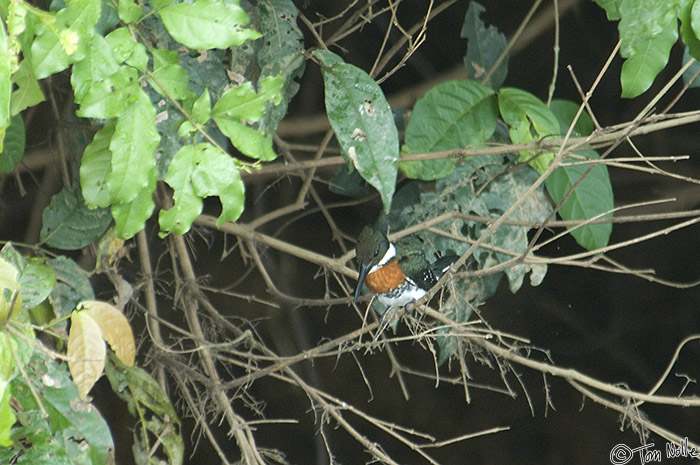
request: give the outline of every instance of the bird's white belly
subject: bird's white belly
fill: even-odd
[[[382,303],[388,306],[404,306],[426,295],[426,290],[420,288],[416,286],[407,286],[407,288],[401,292],[391,292],[383,294],[379,294],[377,297]]]

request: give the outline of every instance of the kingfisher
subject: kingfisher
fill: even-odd
[[[367,225],[358,238],[356,245],[356,257],[359,264],[359,275],[353,303],[356,303],[364,284],[375,294],[381,302],[388,306],[404,306],[424,296],[429,290],[459,257],[455,255],[445,255],[431,265],[420,251],[411,251],[401,247],[397,251],[397,246],[389,241],[385,234]]]

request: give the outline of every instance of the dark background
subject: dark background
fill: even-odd
[[[459,374],[458,366],[442,367],[442,383],[407,376],[411,400],[404,400],[385,354],[357,354],[371,388],[366,387],[355,360],[349,355],[296,366],[296,371],[306,380],[370,414],[432,435],[439,440],[504,425],[509,431],[464,441],[431,452],[440,464],[500,464],[507,463],[570,464],[609,463],[609,451],[620,442],[636,448],[641,441],[627,419],[586,399],[564,381],[516,366],[520,382],[511,373],[507,378],[517,397],[482,389],[478,385],[504,388],[498,371],[473,362],[469,366],[473,384],[471,403],[465,403],[464,390],[446,380]],[[563,266],[551,266],[543,283],[535,289],[527,284],[513,296],[505,285],[479,309],[482,317],[497,329],[529,339],[535,346],[544,348],[559,367],[571,367],[608,383],[619,383],[641,392],[651,388],[666,368],[679,342],[700,329],[699,288],[675,289],[631,276]],[[356,328],[362,323],[350,307],[294,308],[282,302],[279,310],[214,296],[218,308],[229,308],[233,317],[256,319],[259,336],[281,355],[293,354]],[[618,40],[617,29],[594,2],[585,0],[561,1],[559,73],[554,97],[581,101],[565,66],[571,65],[584,89],[588,90]],[[250,395],[262,401],[267,418],[297,418],[300,425],[259,425],[255,436],[260,446],[281,449],[292,464],[329,463],[317,433],[321,419],[315,418],[303,393],[277,381],[262,379],[253,385]],[[422,84],[449,76],[465,76],[462,65],[467,43],[459,35],[468,3],[463,0],[429,23],[426,41],[404,67],[381,86],[390,100]],[[658,277],[682,283],[700,280],[698,226],[692,227],[608,254],[631,268],[654,268]],[[23,172],[22,179],[27,192],[23,194],[9,176],[3,178],[0,217],[0,238],[32,242],[38,237],[37,214],[61,182],[50,168],[40,167]],[[525,89],[545,100],[552,77],[554,29],[550,2],[543,2],[530,27],[512,51],[506,85]],[[659,198],[677,198],[679,202],[633,213],[697,208],[698,185],[630,171],[611,169],[617,205]],[[673,47],[670,63],[650,91],[633,101],[620,99],[620,58],[616,57],[590,102],[601,126],[631,121],[680,66],[682,47]],[[323,85],[319,69],[309,61],[300,88],[280,133],[287,141],[311,143],[319,141],[323,133],[304,134],[302,118],[323,118]],[[634,139],[645,155],[691,155],[691,159],[664,168],[698,178],[697,145],[698,126],[692,125]],[[262,231],[323,254],[340,256],[321,213],[311,211],[308,216],[266,224]],[[323,297],[325,280],[315,278],[317,267],[271,250],[264,257],[278,288],[295,296]],[[212,287],[225,287],[248,266],[234,254],[221,261],[222,238],[205,234],[192,240],[200,252],[197,258],[198,271]],[[278,179],[249,180],[243,223],[285,203],[297,193],[301,181],[291,176]],[[386,15],[341,42],[333,51],[364,70],[370,69],[389,21]],[[700,417],[695,409],[646,405],[642,407],[651,421],[700,442]],[[531,6],[531,1],[481,1],[486,9],[483,19],[511,37]],[[688,376],[693,380],[685,394],[697,394],[699,346],[695,341],[684,348],[673,372],[658,394],[678,395]],[[373,222],[381,207],[376,197],[360,205],[331,210],[344,233],[355,238],[365,223]],[[333,425],[325,425],[336,459],[343,464],[365,463],[368,457],[349,436]],[[129,463],[129,425],[121,426],[123,407],[104,399],[102,409],[116,434],[118,463]],[[401,463],[424,463],[417,455],[384,434],[350,416],[351,421]],[[49,147],[52,122],[37,109],[28,128],[28,151]],[[398,358],[407,365],[429,372],[433,370],[432,356],[418,345],[406,343],[395,346]],[[614,225],[612,244],[669,226],[670,221]],[[331,18],[345,2],[300,1],[294,2],[312,22],[318,12]],[[426,1],[411,0],[401,4],[399,18],[401,25],[414,25],[426,9]],[[203,439],[189,463],[219,463],[217,457]],[[263,281],[254,272],[240,284],[247,291],[268,299]],[[573,240],[563,239],[544,251],[550,255],[561,255],[580,250]],[[696,109],[699,103],[698,90],[690,90],[673,111]],[[665,452],[665,441],[653,434],[646,440]],[[611,156],[633,156],[633,151],[623,144]],[[328,203],[343,200],[319,186]],[[55,91],[60,94],[68,83],[54,77]],[[186,420],[185,440],[190,442],[192,423]],[[236,405],[239,414],[254,418],[244,406]],[[684,459],[662,459],[662,463],[684,463]],[[305,45],[311,47],[314,39],[307,34]],[[333,22],[323,34],[331,35]],[[226,429],[219,436],[226,443]],[[233,452],[235,440],[227,439]]]

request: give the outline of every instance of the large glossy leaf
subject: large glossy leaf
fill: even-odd
[[[118,14],[120,19],[126,23],[132,23],[137,21],[142,14],[142,10],[141,6],[137,4],[134,0],[119,0],[118,5]]]
[[[160,140],[155,124],[156,112],[147,96],[140,90],[137,100],[123,111],[118,118],[109,148],[112,153],[111,171],[107,180],[110,196],[110,203],[115,204],[127,203],[133,200],[139,195],[144,195],[144,189],[151,185],[152,179],[155,175],[155,163],[154,154]]]
[[[493,66],[507,45],[506,36],[493,26],[486,26],[480,18],[481,13],[486,9],[476,1],[470,1],[461,32],[462,37],[468,40],[467,52],[464,61],[470,79],[481,80],[484,76]],[[508,57],[507,54],[485,84],[491,88],[498,89],[502,84],[506,77],[508,69]]]
[[[457,80],[441,83],[435,86],[416,102],[405,133],[405,144],[402,151],[406,153],[418,153],[439,151],[471,146],[488,140],[495,130],[498,114],[497,103],[493,90],[471,80]],[[440,159],[400,163],[399,167],[406,176],[423,180],[432,180],[447,176],[454,168],[457,159]]]
[[[260,84],[261,90],[256,93],[250,82],[243,83],[242,85],[228,89],[214,105],[211,116],[215,119],[225,116],[238,120],[244,120],[250,122],[255,122],[264,114],[266,102],[270,101],[274,103],[279,102],[280,98],[280,92],[283,82],[280,76],[262,78]]]
[[[193,3],[184,2],[162,8],[160,14],[164,25],[174,39],[192,49],[206,49],[217,48],[224,49],[229,47],[241,45],[245,41],[260,38],[261,33],[244,27],[249,24],[249,18],[242,8],[235,2],[225,2],[214,0],[197,0]]]
[[[339,142],[346,162],[354,167],[367,182],[379,191],[386,212],[390,210],[392,197],[395,189],[399,151],[398,135],[391,110],[380,88],[370,76],[360,69],[344,62],[340,57],[330,52],[318,50],[313,55],[320,61],[324,79],[325,103],[328,118]]]

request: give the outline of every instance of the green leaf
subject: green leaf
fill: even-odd
[[[687,62],[685,56],[688,55],[696,59],[700,58],[700,40],[695,28],[700,26],[700,8],[697,1],[689,1],[682,5],[679,17],[681,21],[681,25],[680,29],[682,40],[685,45],[684,59],[683,64]],[[689,69],[684,74],[684,80],[687,80],[686,73],[690,73]]]
[[[11,438],[11,430],[16,421],[16,417],[10,405],[11,395],[11,390],[8,381],[0,380],[0,446],[7,448],[14,444]],[[4,331],[0,336],[4,340],[10,338]],[[1,350],[3,350],[5,354],[11,354],[7,347],[2,347]],[[8,459],[5,463],[11,463]]]
[[[196,0],[193,4],[184,2],[161,9],[160,14],[164,25],[174,39],[192,49],[205,49],[218,48],[223,49],[241,45],[244,41],[258,39],[262,35],[255,30],[244,28],[249,22],[249,18],[243,9],[235,2],[226,3],[214,0]]]
[[[269,101],[275,103],[280,101],[280,92],[283,82],[281,76],[261,78],[261,89],[259,93],[256,93],[250,82],[243,83],[242,85],[228,89],[214,105],[211,116],[215,119],[226,116],[226,117],[249,122],[255,122],[264,114],[265,108],[265,103]]]
[[[45,100],[43,93],[35,76],[29,60],[25,59],[20,62],[18,70],[12,76],[12,84],[16,87],[11,96],[11,114],[16,115],[27,108],[35,105]]]
[[[179,65],[178,56],[178,51],[155,49],[152,50],[153,62],[153,67],[152,78],[154,82],[152,87],[160,94],[166,97],[166,91],[173,99],[182,100],[196,96],[189,88],[190,79],[186,70]]]
[[[48,30],[46,30],[39,34],[32,44],[31,49],[31,63],[37,79],[42,79],[65,69],[70,65],[71,61],[63,49],[57,36]]]
[[[7,382],[11,380],[15,366],[15,361],[12,355],[12,351],[17,349],[17,344],[13,336],[10,335],[8,331],[2,331],[0,334],[0,381],[3,381],[2,387],[3,391]],[[0,445],[7,446],[7,444],[0,444]]]
[[[211,111],[211,115],[221,131],[229,138],[235,147],[247,156],[265,161],[273,160],[277,156],[272,149],[272,137],[245,125],[242,121],[255,122],[264,114],[267,102],[276,103],[280,101],[280,90],[282,86],[282,80],[280,76],[261,78],[261,89],[259,93],[255,92],[249,82],[237,87],[227,90],[215,104]]]
[[[103,234],[111,221],[110,213],[104,209],[90,210],[85,204],[81,196],[64,188],[62,191],[52,197],[51,203],[47,206],[42,215],[42,228],[40,234],[41,241],[49,246],[65,250],[74,250],[79,249],[89,244]]]
[[[116,118],[130,110],[126,110],[137,101],[142,93],[139,82],[137,69],[126,66],[120,66],[116,72],[98,80],[88,81],[85,96],[78,100],[81,106],[76,112],[78,116],[86,118],[97,118],[101,119]]]
[[[107,181],[111,168],[112,151],[108,148],[115,130],[115,120],[111,120],[106,122],[103,128],[96,132],[90,144],[88,144],[84,151],[80,167],[80,180],[83,198],[89,208],[106,207],[110,205],[110,198]]]
[[[115,57],[118,63],[126,62],[125,63],[136,68],[141,72],[145,72],[147,67],[149,58],[144,45],[136,41],[131,34],[130,29],[126,27],[122,27],[114,30],[107,35],[105,39]]]
[[[691,2],[686,2],[686,6],[685,10],[690,10],[690,25],[694,33],[696,38],[700,35],[700,4],[696,1],[689,1]]]
[[[570,125],[579,109],[579,105],[571,101],[560,99],[553,99],[549,107],[559,121],[560,125],[560,132],[564,135],[568,130]],[[593,122],[588,114],[584,110],[580,115],[574,126],[573,134],[581,136],[587,136],[591,134],[595,127]]]
[[[174,205],[171,209],[159,212],[160,229],[166,233],[183,234],[189,230],[191,225],[202,211],[202,198],[209,196],[219,196],[223,207],[217,225],[227,221],[235,221],[243,211],[244,201],[244,187],[234,160],[209,143],[202,143],[194,145],[184,146],[173,159],[164,180],[173,188]]]
[[[102,2],[94,0],[66,0],[67,7],[58,12],[57,25],[64,25],[68,27],[68,31],[63,31],[59,36],[65,49],[69,56],[75,54],[74,59],[78,60],[82,59],[83,55],[88,48],[89,39],[95,35],[95,27],[100,19],[101,13]]]
[[[12,65],[12,58],[9,48],[8,37],[5,28],[4,23],[0,21],[0,155],[3,151],[3,142],[6,130],[10,124],[10,99],[12,91],[11,73]]]
[[[68,0],[65,7],[58,11],[55,15],[55,19],[51,20],[51,14],[43,12],[45,16],[37,26],[36,37],[31,46],[31,59],[36,77],[41,79],[64,69],[74,62],[82,60],[88,50],[95,34],[95,27],[100,18],[101,8],[101,2],[93,0]]]
[[[556,117],[548,107],[538,98],[526,91],[516,88],[507,87],[498,90],[498,102],[500,113],[503,119],[509,126],[509,134],[513,143],[526,143],[535,141],[547,136],[558,134],[560,130],[560,126]],[[532,151],[521,151],[519,161],[522,162],[530,159],[529,164],[540,173],[546,171],[554,157],[554,153],[542,153],[538,154]]]
[[[354,167],[367,182],[378,190],[381,196],[385,212],[390,210],[392,197],[395,189],[399,155],[398,135],[391,110],[380,88],[372,78],[359,68],[343,62],[340,57],[330,52],[318,50],[313,54],[320,62],[324,80],[325,94],[325,104],[328,118],[339,142],[346,162]]]
[[[211,116],[211,100],[209,91],[206,87],[203,92],[194,102],[192,111],[191,115],[194,121],[199,124],[203,125],[208,122]]]
[[[700,87],[700,72],[700,62],[696,61],[692,64],[688,68],[683,74],[683,81],[685,85],[689,85],[690,88],[695,88]],[[690,56],[689,47],[684,47],[684,52],[682,62],[684,66],[690,59],[694,59]]]
[[[614,206],[614,197],[607,167],[603,164],[597,164],[586,176],[570,195],[558,211],[560,217],[565,220],[576,221],[583,221],[595,218],[602,214],[611,210]],[[585,175],[590,165],[586,164],[563,166],[555,170],[545,182],[548,191],[555,202],[559,204],[578,180]],[[612,223],[589,224],[575,229],[570,229],[572,235],[579,244],[588,250],[594,250],[607,246],[612,230]],[[563,132],[567,130],[578,110],[578,105],[570,101],[554,100],[551,107],[559,120]],[[594,126],[587,113],[582,113],[573,129],[578,135],[586,136],[593,132]],[[598,154],[592,150],[578,151],[574,154],[591,159],[599,158]]]
[[[56,284],[51,293],[49,299],[58,318],[62,318],[68,316],[75,309],[79,302],[86,300],[92,300],[95,298],[88,274],[72,260],[64,256],[58,256],[57,258],[48,260],[47,263],[55,272],[56,276]],[[61,323],[58,328],[65,328],[65,323]]]
[[[94,35],[91,40],[91,45],[83,59],[76,63],[73,67],[71,75],[71,84],[75,93],[75,99],[77,103],[81,103],[93,86],[119,71],[119,67],[112,52],[117,48],[111,46],[101,35]]]
[[[144,228],[146,220],[148,220],[152,214],[155,207],[152,194],[155,191],[157,176],[154,168],[149,176],[149,183],[135,199],[130,202],[122,204],[113,204],[111,208],[111,212],[115,222],[114,230],[116,235],[124,240],[132,237]]]
[[[493,26],[486,27],[480,16],[485,9],[482,5],[474,1],[470,1],[462,28],[460,36],[468,40],[468,46],[464,62],[467,69],[468,76],[473,79],[479,80],[493,67],[501,53],[505,50],[507,43],[505,35]],[[497,89],[502,85],[506,77],[508,68],[508,57],[507,54],[485,84],[492,88]]]
[[[607,167],[602,164],[597,164],[586,176],[570,195],[562,205],[558,212],[562,219],[569,221],[582,221],[595,218],[609,217],[613,214],[601,215],[614,209],[614,197]],[[589,167],[586,163],[581,165],[564,166],[557,168],[545,181],[547,189],[554,201],[559,204],[574,185],[585,174]],[[607,246],[612,230],[612,223],[598,223],[570,229],[571,234],[579,245],[588,250],[594,250]],[[594,150],[575,152],[590,159],[600,158]]]
[[[254,129],[245,125],[241,122],[224,117],[218,117],[215,120],[221,132],[229,138],[234,146],[242,153],[249,157],[264,161],[274,160],[277,156],[272,147],[272,136],[266,136]]]
[[[21,254],[10,244],[6,244],[2,250],[1,255],[9,263],[13,266],[18,273],[17,278],[22,298],[23,308],[28,309],[35,307],[48,298],[56,283],[56,274],[53,269],[46,264],[43,258],[26,257]]]
[[[432,88],[416,102],[405,132],[405,143],[403,151],[407,153],[421,153],[448,150],[471,146],[488,140],[495,130],[498,116],[497,103],[493,90],[472,80],[455,80],[441,83]],[[399,167],[406,176],[423,180],[432,180],[441,178],[453,171],[457,159],[441,159],[400,163]]]
[[[22,308],[22,302],[21,289],[18,280],[18,270],[10,260],[6,260],[0,257],[0,321],[5,322],[19,313]],[[3,248],[3,255],[7,256],[7,250],[9,244]]]
[[[627,59],[623,64],[621,75],[622,98],[633,98],[645,92],[651,85],[655,77],[667,64],[671,47],[678,40],[678,28],[676,19],[678,0],[672,0],[660,1],[656,0],[623,0],[620,5],[620,11],[621,19],[619,24],[620,38],[621,43],[620,54]]]
[[[147,96],[140,90],[137,100],[122,112],[117,121],[114,134],[111,140],[109,148],[112,153],[112,169],[107,180],[111,203],[115,204],[131,202],[148,187],[155,176],[155,166],[154,153],[159,144],[160,138],[155,126],[155,120],[156,112]]]
[[[118,12],[119,18],[127,24],[136,22],[142,14],[142,8],[132,0],[119,0],[118,5]]]
[[[619,6],[622,0],[594,0],[598,5],[606,11],[607,19],[610,21],[615,21],[621,18],[620,17]]]
[[[0,172],[4,172],[8,173],[14,170],[21,160],[24,154],[26,141],[24,120],[20,114],[11,117],[11,122],[5,134],[4,149],[0,154]]]

